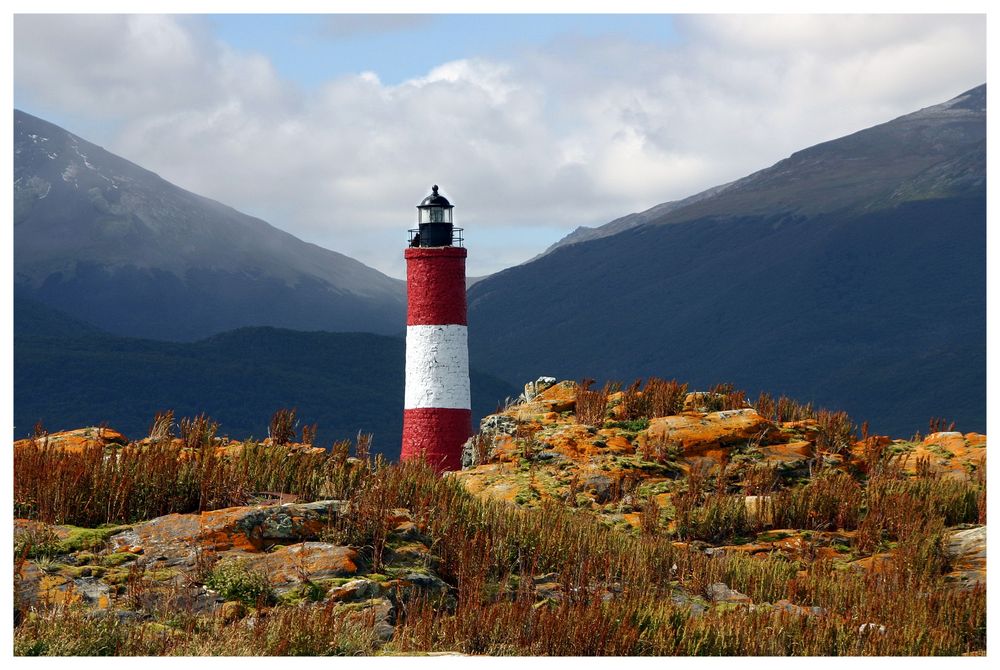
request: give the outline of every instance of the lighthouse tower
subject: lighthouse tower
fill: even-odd
[[[406,249],[408,310],[407,318],[404,417],[401,459],[423,457],[439,471],[460,469],[462,445],[471,435],[470,387],[468,361],[465,272],[467,252],[462,245],[462,229],[453,226],[452,206],[434,185],[431,193],[417,206],[419,227],[410,231],[410,246]]]

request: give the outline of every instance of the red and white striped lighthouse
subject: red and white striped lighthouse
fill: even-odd
[[[460,469],[462,446],[471,434],[471,413],[467,334],[465,271],[467,252],[462,243],[461,229],[453,226],[452,206],[434,185],[430,194],[417,206],[419,228],[411,230],[410,246],[406,249],[408,309],[407,320],[404,415],[401,459],[423,457],[439,471]]]

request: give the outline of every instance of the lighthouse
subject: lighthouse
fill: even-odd
[[[460,469],[462,446],[471,434],[471,414],[467,335],[465,269],[467,250],[463,247],[462,230],[453,225],[453,207],[434,184],[431,193],[418,206],[418,228],[410,230],[410,243],[404,254],[407,266],[407,316],[404,415],[401,459],[424,458],[438,471]]]

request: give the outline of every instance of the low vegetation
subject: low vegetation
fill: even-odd
[[[985,522],[985,467],[967,479],[946,479],[928,470],[907,471],[899,453],[872,444],[863,468],[851,469],[818,460],[810,476],[792,476],[765,462],[741,463],[734,454],[721,467],[681,465],[674,476],[615,485],[605,506],[636,509],[636,525],[611,524],[590,509],[540,495],[524,506],[473,494],[458,476],[439,476],[421,462],[391,463],[369,456],[365,438],[320,452],[294,444],[287,413],[272,423],[272,440],[220,451],[209,419],[190,422],[178,442],[160,420],[147,441],[110,449],[53,450],[42,435],[15,448],[15,511],[21,518],[39,521],[15,545],[15,570],[29,561],[64,561],[68,552],[92,551],[91,561],[122,572],[123,604],[137,616],[96,616],[80,604],[20,607],[15,617],[14,648],[18,655],[181,655],[220,654],[339,655],[444,652],[499,655],[953,655],[985,651],[986,586],[958,587],[947,578],[951,560],[943,549],[947,528]],[[233,608],[204,614],[177,600],[169,607],[142,607],[142,576],[113,565],[103,524],[128,524],[173,512],[196,512],[250,503],[260,491],[280,492],[304,501],[338,498],[350,505],[323,533],[326,540],[355,548],[366,579],[380,583],[393,578],[398,510],[404,510],[432,552],[422,566],[405,569],[442,580],[445,590],[400,589],[392,598],[392,635],[379,637],[376,608],[333,601],[330,586],[304,581],[309,598],[277,598],[264,573],[236,560],[207,566],[188,588],[208,588]],[[646,388],[578,385],[575,421],[591,426],[617,421],[626,435],[643,430],[661,412],[679,413],[687,396],[685,385],[652,379]],[[854,446],[852,423],[837,413],[822,414],[784,399],[761,399],[756,409],[774,420],[814,420],[828,456],[842,455]],[[729,387],[718,387],[705,400],[712,410],[747,408],[746,396]],[[49,525],[70,523],[91,529],[57,540]],[[539,442],[522,475],[539,487]],[[862,561],[888,556],[871,570]],[[615,393],[623,409],[612,412]]]

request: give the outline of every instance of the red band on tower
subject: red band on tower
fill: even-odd
[[[403,440],[402,460],[422,457],[438,471],[455,470],[461,469],[461,456],[462,446],[471,434],[471,409],[419,408],[417,409],[404,409]]]
[[[434,248],[407,248],[404,253],[407,263],[407,284],[408,302],[407,325],[443,325],[467,323],[466,305],[465,268],[467,250],[462,247],[438,247]]]

